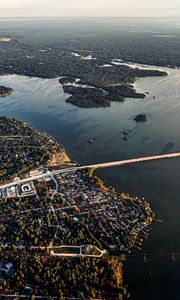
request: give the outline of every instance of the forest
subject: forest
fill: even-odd
[[[35,299],[35,296],[48,296],[53,298],[54,297],[64,300],[70,297],[78,297],[81,299],[90,299],[94,298],[107,299],[127,299],[129,295],[125,287],[123,289],[122,268],[122,263],[117,259],[113,259],[109,258],[108,260],[98,259],[91,259],[87,258],[83,259],[60,258],[43,256],[38,255],[32,256],[26,253],[22,253],[18,255],[10,254],[12,255],[7,255],[8,260],[12,261],[16,271],[15,275],[8,280],[5,280],[0,283],[0,294],[10,294],[15,291],[17,294],[25,294],[27,298],[25,299]]]

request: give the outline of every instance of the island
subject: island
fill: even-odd
[[[137,122],[147,122],[147,115],[145,114],[138,114],[135,118],[134,116],[134,120]]]
[[[2,58],[0,74],[17,74],[25,76],[31,76],[43,78],[57,78],[62,85],[65,91],[71,95],[67,97],[67,102],[82,108],[89,108],[110,107],[112,102],[122,102],[127,98],[143,98],[147,95],[144,93],[137,93],[134,88],[133,85],[138,78],[154,76],[166,76],[169,74],[165,71],[148,68],[134,67],[128,62],[128,58],[120,61],[118,48],[114,47],[112,53],[106,50],[100,51],[97,46],[97,50],[90,49],[88,51],[82,50],[76,50],[71,39],[67,42],[67,47],[62,43],[57,42],[54,46],[48,45],[42,49],[33,43],[23,44],[17,39],[12,39],[10,43],[0,43],[0,54]],[[84,48],[80,41],[79,49]],[[93,41],[95,49],[97,45],[95,41]],[[73,85],[74,89],[70,89],[69,85]],[[91,91],[87,90],[89,87],[93,88]],[[75,87],[80,89],[75,89]]]
[[[89,108],[106,107],[110,107],[111,103],[109,99],[105,96],[103,91],[99,89],[93,88],[82,87],[69,85],[64,85],[63,88],[65,93],[73,94],[65,100],[68,102],[77,106],[84,108]]]
[[[99,88],[89,87],[86,86],[81,83],[75,84],[77,85],[71,85],[69,81],[70,80],[64,80],[60,82],[65,82],[63,85],[63,89],[65,93],[71,94],[71,96],[66,99],[66,102],[68,102],[74,105],[78,106],[82,108],[91,108],[106,107],[110,107],[112,101],[117,102],[122,102],[127,98],[145,98],[145,94],[140,93],[136,93],[136,92],[132,85],[123,84],[116,86],[110,86],[108,87],[104,90]]]
[[[166,72],[149,70],[132,69],[130,77],[128,73],[130,68],[131,67],[125,66],[124,74],[120,73],[118,69],[113,69],[113,65],[110,72],[105,70],[100,72],[98,70],[94,75],[96,78],[96,83],[93,77],[88,77],[88,74],[84,74],[78,81],[75,78],[66,76],[59,79],[59,83],[63,85],[63,89],[65,93],[71,94],[72,95],[65,100],[68,102],[79,107],[84,108],[110,107],[112,101],[117,102],[123,102],[127,98],[137,98],[144,99],[147,94],[145,93],[139,93],[134,89],[133,84],[137,77],[150,76],[165,76],[168,74]]]
[[[13,91],[13,89],[8,87],[2,86],[0,86],[0,97],[5,97],[11,95]]]
[[[144,199],[123,194],[118,194],[114,189],[106,187],[101,179],[94,175],[93,169],[81,166],[76,163],[69,158],[64,148],[60,146],[54,138],[43,132],[38,131],[22,121],[2,116],[0,120],[1,125],[0,130],[1,155],[0,160],[0,208],[1,212],[0,221],[0,237],[1,241],[0,250],[2,269],[1,273],[0,294],[7,294],[20,293],[32,299],[37,295],[66,299],[72,297],[89,299],[103,297],[103,299],[126,299],[128,293],[123,284],[123,262],[126,254],[135,249],[140,249],[144,239],[148,234],[148,226],[153,222],[154,214],[149,205]]]

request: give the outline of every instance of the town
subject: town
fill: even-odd
[[[69,170],[63,169],[55,173],[52,172],[42,173],[42,169],[31,171],[29,175],[36,175],[35,180],[31,177],[25,178],[25,181],[31,178],[33,180],[23,183],[19,183],[14,182],[12,186],[8,186],[0,189],[0,194],[1,200],[0,205],[2,213],[0,233],[3,237],[3,246],[6,250],[11,249],[12,245],[24,250],[24,248],[32,250],[33,246],[40,249],[44,246],[44,250],[55,247],[59,247],[63,245],[71,246],[92,245],[111,252],[116,251],[120,254],[123,251],[128,251],[134,247],[138,247],[138,234],[151,223],[154,216],[148,204],[143,199],[133,198],[123,194],[119,195],[105,187],[100,179],[90,174],[90,169],[78,170]]]
[[[28,126],[25,122],[17,120],[13,118],[9,118],[5,116],[1,116],[0,119],[0,183],[8,182],[32,169],[41,165],[46,165],[53,155],[53,153],[58,153],[63,161],[64,153],[64,149],[50,136],[46,133],[42,133],[33,128]]]
[[[0,295],[19,292],[27,297],[31,295],[50,295],[57,296],[61,299],[75,295],[80,298],[85,297],[98,297],[101,293],[109,295],[112,300],[127,294],[126,288],[123,287],[122,272],[122,263],[125,258],[124,254],[135,248],[140,250],[144,239],[148,234],[148,226],[153,222],[154,214],[146,200],[123,194],[118,194],[113,190],[104,186],[103,182],[94,175],[93,168],[79,165],[68,157],[65,150],[50,136],[46,133],[42,133],[28,126],[25,122],[6,117],[0,117],[0,143],[1,147],[0,154],[1,167],[0,172],[0,249],[2,270],[0,272]],[[97,282],[99,288],[91,288],[91,282]],[[80,276],[85,268],[87,272]],[[89,282],[88,288],[84,282]],[[44,278],[47,283],[44,287]],[[104,285],[104,280],[109,283]],[[71,271],[73,265],[75,271]]]

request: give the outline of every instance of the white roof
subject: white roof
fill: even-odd
[[[5,269],[6,267],[9,271],[12,267],[13,269],[13,264],[10,262],[9,262],[5,264]]]

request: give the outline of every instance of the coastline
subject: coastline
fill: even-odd
[[[104,191],[108,193],[119,197],[119,199],[123,199],[125,201],[129,200],[133,202],[132,203],[136,201],[139,203],[140,207],[144,207],[146,211],[149,216],[145,222],[140,225],[142,225],[139,231],[135,230],[134,231],[135,236],[134,243],[132,239],[131,249],[132,248],[136,245],[135,244],[136,240],[138,237],[141,231],[151,225],[155,217],[155,213],[152,210],[149,203],[145,200],[144,199],[140,199],[136,196],[131,196],[128,194],[120,193],[116,192],[114,188],[112,187],[106,187],[103,181],[103,180],[98,177],[93,175],[93,174],[95,170],[89,170],[89,176],[92,177],[97,178],[100,188]],[[140,250],[139,248],[138,250]]]
[[[33,251],[36,250],[36,257],[38,254],[42,256],[44,250],[44,258],[48,255],[48,259],[56,260],[59,259],[63,259],[64,255],[68,259],[98,259],[106,263],[111,262],[113,266],[115,263],[119,267],[117,278],[121,278],[118,285],[119,289],[124,293],[123,278],[123,274],[122,270],[123,266],[123,262],[125,258],[124,253],[130,252],[130,249],[135,247],[136,240],[140,231],[151,223],[153,219],[153,214],[149,206],[146,202],[135,197],[130,197],[129,195],[119,194],[117,192],[106,187],[103,181],[99,178],[93,175],[93,170],[87,169],[80,171],[77,164],[77,169],[74,171],[66,172],[66,168],[61,168],[60,173],[47,171],[47,175],[41,173],[40,177],[45,179],[45,176],[49,177],[49,175],[56,185],[56,190],[51,190],[51,195],[46,189],[47,197],[50,196],[51,201],[50,206],[54,216],[59,228],[61,219],[63,223],[68,221],[71,217],[71,231],[72,227],[78,237],[77,229],[79,229],[82,235],[81,226],[85,229],[84,236],[84,241],[90,241],[89,243],[79,244],[74,245],[75,242],[72,237],[70,244],[64,245],[63,240],[64,234],[61,238],[58,235],[58,230],[54,232],[52,247],[51,251],[48,253],[50,247],[49,244],[42,246],[37,245],[29,247],[24,245],[25,240],[28,243],[28,238],[24,239],[23,234],[22,233],[23,244],[21,244],[19,236],[16,237],[15,244],[11,242],[7,247],[1,247],[2,254],[9,258],[14,262],[19,263],[19,257],[25,253],[28,260],[31,254],[33,258]],[[134,209],[132,205],[137,205],[138,207],[137,213],[139,209],[142,210],[141,218],[144,213],[144,221],[140,220],[138,224],[134,225],[135,218],[132,214],[130,218],[130,224],[134,229],[124,230],[123,229],[125,241],[121,242],[122,241],[116,242],[116,231],[112,231],[113,238],[111,244],[108,243],[111,232],[107,232],[111,218],[106,218],[114,211],[108,206],[111,206],[111,202],[117,206],[118,211],[114,212],[115,216],[118,213],[120,218],[124,218],[120,208],[127,210],[129,212]],[[58,194],[63,195],[61,189],[62,185],[65,187],[73,184],[72,179],[78,175],[76,183],[74,181],[74,186],[77,186],[79,180],[83,182],[82,187],[85,186],[85,190],[75,190],[84,201],[86,199],[89,206],[88,211],[84,211],[85,215],[82,220],[80,219],[81,211],[84,206],[83,202],[80,204],[75,203],[74,217],[70,214],[66,220],[66,218],[63,213],[59,215],[54,211],[61,211],[62,207],[58,207]],[[16,130],[28,130],[32,134],[31,139],[36,135],[41,141],[42,144],[45,139],[47,141],[47,145],[42,146],[46,149],[46,154],[56,155],[71,160],[65,149],[61,147],[59,143],[51,136],[45,132],[40,132],[22,121],[12,118],[12,119],[3,116],[4,122],[8,122],[12,133],[14,124]],[[90,224],[94,221],[95,225],[101,215],[96,214],[96,210],[102,210],[103,205],[106,205],[107,215],[103,219],[105,218],[107,223],[107,228],[103,233],[103,237],[97,235],[96,227],[92,230]],[[97,200],[98,194],[93,200],[99,205],[92,208],[92,203],[88,196],[87,186],[90,192],[102,194],[102,202]],[[38,183],[33,184],[33,180],[36,181],[33,177],[33,175],[27,179],[27,173],[24,173],[25,179],[28,183],[37,188]],[[25,216],[21,217],[21,225],[25,229],[24,225],[25,220],[29,222],[33,216],[29,219]],[[14,253],[19,250],[19,256],[14,260],[11,256],[12,248]],[[23,201],[22,198],[17,207],[17,213],[19,214],[24,206],[21,207],[21,201],[23,206]],[[68,253],[67,249],[79,249],[79,254],[75,253]],[[44,162],[38,166],[41,168],[45,167],[46,160],[48,160],[48,155]],[[20,179],[17,182],[13,181],[14,186],[21,186]],[[11,201],[18,201],[15,196],[10,195]],[[37,172],[38,170],[29,169],[29,173]],[[127,226],[129,225],[124,223],[127,218],[125,218],[121,225]],[[62,183],[66,175],[67,176],[67,182]],[[47,213],[46,208],[44,208],[44,217]],[[62,178],[60,174],[64,169],[64,174]],[[116,271],[112,268],[112,274],[116,274]],[[38,203],[40,203],[42,197],[38,198]],[[98,224],[102,226],[104,219]],[[63,209],[67,210],[67,203]],[[12,236],[8,235],[7,239],[12,238]],[[69,208],[72,209],[72,205],[71,202]],[[94,249],[92,253],[87,252]],[[49,224],[44,224],[49,228]],[[39,236],[39,230],[36,234]],[[115,246],[114,250],[110,248]],[[54,146],[51,148],[50,143]],[[66,187],[64,192],[66,195]],[[101,230],[101,226],[97,226]],[[126,240],[126,248],[124,243]],[[101,247],[99,251],[97,247]],[[118,249],[118,247],[122,247],[122,249]],[[69,232],[64,231],[69,235]],[[71,201],[70,198],[67,202]],[[36,211],[34,216],[36,217]],[[8,221],[6,225],[8,227]],[[36,237],[38,244],[38,238]],[[113,240],[115,243],[113,246]],[[7,188],[2,188],[3,190]],[[3,191],[1,195],[2,198]]]
[[[3,137],[4,143],[4,152],[7,153],[6,144],[10,141],[13,146],[17,138],[19,142],[19,136],[12,134],[18,131],[25,137],[23,142],[27,146],[21,154],[26,153],[32,155],[34,148],[29,152],[28,141],[33,142],[34,138],[38,143],[40,152],[31,164],[27,165],[27,169],[16,169],[14,174],[12,173],[10,178],[14,183],[9,182],[1,188],[2,192],[1,196],[5,195],[9,193],[9,186],[18,185],[22,182],[32,182],[38,178],[49,176],[50,175],[56,186],[52,196],[59,192],[63,193],[67,203],[72,202],[69,207],[76,206],[74,215],[78,217],[82,214],[92,214],[92,207],[97,212],[93,218],[97,219],[102,216],[98,213],[103,209],[106,214],[107,224],[111,224],[103,234],[103,238],[99,237],[102,247],[110,252],[110,241],[108,242],[109,231],[111,227],[112,235],[111,242],[114,249],[122,251],[128,251],[135,246],[136,240],[138,235],[143,228],[149,226],[153,222],[154,215],[148,203],[142,199],[135,197],[130,197],[129,195],[119,194],[114,190],[106,187],[103,181],[98,177],[93,175],[93,170],[88,168],[80,169],[78,164],[74,164],[64,148],[51,136],[45,132],[41,132],[29,126],[24,122],[13,118],[1,117],[3,123],[4,122],[7,132],[11,131],[11,136],[7,135]],[[109,220],[109,214],[117,215],[117,220],[118,228],[114,227],[110,216]],[[93,239],[97,239],[99,232],[92,228],[88,231],[93,233]],[[123,235],[118,242],[114,240],[120,229]],[[50,169],[47,168],[50,156],[51,160]],[[15,152],[18,154],[16,164],[19,162],[19,153]],[[13,159],[13,155],[9,154],[9,159]],[[19,181],[14,178],[19,174]],[[19,194],[16,195],[16,188],[13,195],[18,197]],[[130,215],[127,219],[125,211]],[[87,221],[87,226],[90,226],[88,218]],[[78,195],[78,200],[73,200]],[[113,211],[117,206],[117,212]],[[37,169],[33,169],[36,164]],[[72,179],[76,178],[77,182]],[[60,175],[64,172],[64,176]],[[82,182],[81,186],[78,182]],[[28,173],[31,176],[28,178]],[[84,202],[87,202],[84,207]],[[120,210],[123,209],[124,213]],[[42,159],[42,153],[44,158]]]

